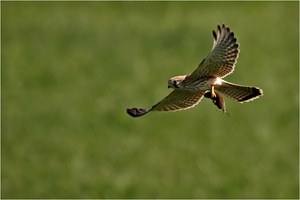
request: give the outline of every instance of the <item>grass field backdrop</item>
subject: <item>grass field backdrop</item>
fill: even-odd
[[[2,30],[2,136],[1,141],[2,175],[1,198],[299,198],[298,181],[299,142],[298,138],[299,84],[299,48],[299,2],[96,2],[1,2]],[[124,111],[128,107],[150,107],[168,94],[167,81],[172,76],[191,73],[208,53],[213,45],[212,31],[220,23],[226,23],[234,32],[240,44],[240,55],[234,72],[226,80],[241,84],[258,86],[264,90],[264,96],[250,103],[239,104],[226,98],[228,117],[217,109],[210,100],[205,99],[194,109],[173,113],[151,113],[141,118],[133,119]]]

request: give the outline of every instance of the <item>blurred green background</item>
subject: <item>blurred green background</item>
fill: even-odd
[[[299,2],[95,2],[2,2],[2,181],[1,192],[3,198],[299,198],[298,183],[299,139],[298,134],[299,88],[299,49]],[[172,113],[151,113],[141,118],[132,118],[124,112],[127,107],[150,107],[168,94],[167,81],[172,76],[191,73],[213,47],[212,31],[220,23],[226,23],[234,32],[240,44],[241,51],[235,72],[224,79],[235,83],[258,86],[264,90],[264,96],[250,103],[240,104],[227,99],[228,117],[215,107],[210,100],[205,99],[194,109]]]

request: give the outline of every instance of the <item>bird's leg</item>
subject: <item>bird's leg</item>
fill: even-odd
[[[217,96],[214,91],[214,85],[212,85],[211,88],[211,98],[215,98]]]

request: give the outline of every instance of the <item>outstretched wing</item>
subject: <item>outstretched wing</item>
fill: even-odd
[[[193,107],[197,105],[201,100],[203,98],[204,92],[193,92],[176,89],[173,91],[166,97],[150,109],[136,108],[132,108],[126,109],[127,112],[130,116],[135,117],[139,117],[144,115],[151,111],[176,111],[188,109]]]
[[[229,27],[227,27],[223,24],[221,28],[218,24],[218,29],[217,33],[213,30],[214,43],[213,47],[211,51],[207,57],[201,62],[197,68],[191,75],[192,77],[213,76],[222,78],[233,72],[238,56],[239,52],[237,40],[234,36],[234,33],[230,31]]]
[[[173,91],[166,97],[158,103],[151,108],[150,110],[155,111],[176,111],[183,110],[191,108],[195,106],[200,102],[203,97],[204,92],[194,92],[176,89]]]

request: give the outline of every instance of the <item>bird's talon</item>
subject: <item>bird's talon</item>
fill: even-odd
[[[211,99],[218,97],[217,96],[215,92],[211,92]]]
[[[214,90],[214,86],[212,84],[211,89],[211,99],[213,99],[217,97],[217,96]]]

